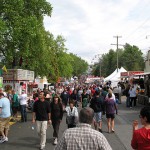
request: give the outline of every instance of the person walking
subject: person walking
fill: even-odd
[[[104,100],[103,96],[100,96],[100,91],[95,91],[95,98],[94,96],[91,100],[90,106],[94,111],[94,124],[96,131],[98,128],[99,132],[102,132],[102,114],[104,111]]]
[[[86,89],[83,89],[83,93],[81,95],[81,102],[82,108],[87,107],[89,100],[89,96],[86,92]]]
[[[128,85],[124,91],[124,93],[126,97],[126,107],[130,107],[130,96],[129,92],[130,88],[130,85]]]
[[[56,145],[58,141],[58,137],[60,122],[62,121],[63,115],[63,107],[61,102],[60,101],[60,97],[57,95],[56,94],[53,98],[53,100],[50,105],[51,113],[51,119],[54,132],[53,131],[54,143],[52,144]]]
[[[42,90],[39,94],[39,100],[34,103],[33,107],[32,122],[34,125],[36,121],[36,123],[37,131],[40,138],[40,150],[44,150],[45,148],[46,141],[46,137],[47,123],[51,124],[50,111],[50,107],[49,102],[45,101],[45,98],[44,93]]]
[[[136,106],[136,89],[133,84],[130,88],[129,92],[130,98],[130,108],[132,108],[132,105],[134,101],[134,106]]]
[[[10,102],[8,98],[4,97],[4,94],[2,93],[0,93],[0,132],[2,136],[1,141],[0,139],[0,143],[3,143],[8,141],[8,135],[9,127],[9,123],[11,115],[10,106]]]
[[[13,96],[12,91],[13,90],[9,90],[7,94],[7,98],[8,98],[10,102],[10,106],[11,116],[13,116],[12,103]]]
[[[107,97],[104,103],[105,103],[106,114],[107,122],[108,129],[108,133],[112,132],[110,131],[114,132],[114,124],[115,112],[116,110],[116,115],[118,113],[117,110],[116,102],[115,101],[112,97],[112,94],[110,93],[108,93],[108,99]]]
[[[64,106],[65,109],[67,105],[69,100],[69,95],[67,87],[66,86],[64,90],[61,94],[60,97],[62,100],[62,102]]]
[[[26,110],[27,102],[27,95],[23,89],[22,92],[22,93],[19,97],[20,106],[21,116],[21,122],[27,122],[27,114]]]
[[[74,101],[76,108],[78,105],[78,97],[77,90],[75,88],[72,93],[73,94],[71,94],[69,99]]]
[[[78,122],[78,111],[76,107],[74,106],[74,102],[75,101],[71,100],[69,102],[69,107],[66,107],[67,116],[66,117],[66,122],[68,126],[68,128],[71,128],[76,127],[76,126]]]
[[[142,108],[140,112],[140,115],[139,115],[141,123],[143,126],[143,127],[139,129],[138,125],[138,121],[136,119],[133,123],[133,134],[132,138],[131,143],[132,148],[138,150],[149,150],[150,148],[150,106],[146,106]]]
[[[13,118],[14,120],[17,119],[18,115],[19,105],[19,101],[18,96],[15,91],[16,90],[12,90],[12,104]]]
[[[66,130],[63,134],[62,138],[60,139],[58,143],[54,149],[55,150],[112,150],[112,149],[108,142],[102,133],[99,132],[91,128],[91,125],[93,121],[94,113],[93,109],[92,109],[88,107],[84,107],[86,108],[82,108],[79,114],[79,120],[80,124],[75,128],[70,128]]]

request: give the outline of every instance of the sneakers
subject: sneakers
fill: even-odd
[[[0,143],[3,143],[8,141],[8,138],[6,136],[5,138],[1,138]]]
[[[56,137],[54,140],[54,145],[57,145],[58,142]]]
[[[5,141],[8,142],[8,137],[7,138],[6,136]]]

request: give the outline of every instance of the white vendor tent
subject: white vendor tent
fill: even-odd
[[[121,76],[121,72],[127,72],[127,70],[125,70],[122,66],[117,73],[109,80],[114,81],[119,81]]]
[[[111,81],[111,86],[113,87],[117,86],[118,82],[120,81],[121,73],[122,72],[127,72],[127,70],[125,70],[122,66],[120,69],[119,68],[117,73],[117,69],[110,75],[104,79],[105,82],[110,81]]]
[[[114,72],[104,79],[104,81],[108,81],[112,79],[110,78],[113,78],[117,73],[117,68]],[[118,71],[119,73],[119,69],[118,67]]]

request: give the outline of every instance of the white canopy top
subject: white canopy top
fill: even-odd
[[[125,70],[122,66],[117,73],[109,80],[114,81],[119,81],[121,76],[121,74],[120,76],[121,72],[127,72],[127,70]]]
[[[106,81],[108,81],[112,78],[117,74],[117,68],[114,72],[104,79]],[[118,70],[119,72],[119,67]]]

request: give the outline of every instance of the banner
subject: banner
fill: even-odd
[[[5,65],[2,67],[2,70],[6,72],[7,74],[7,69]]]

